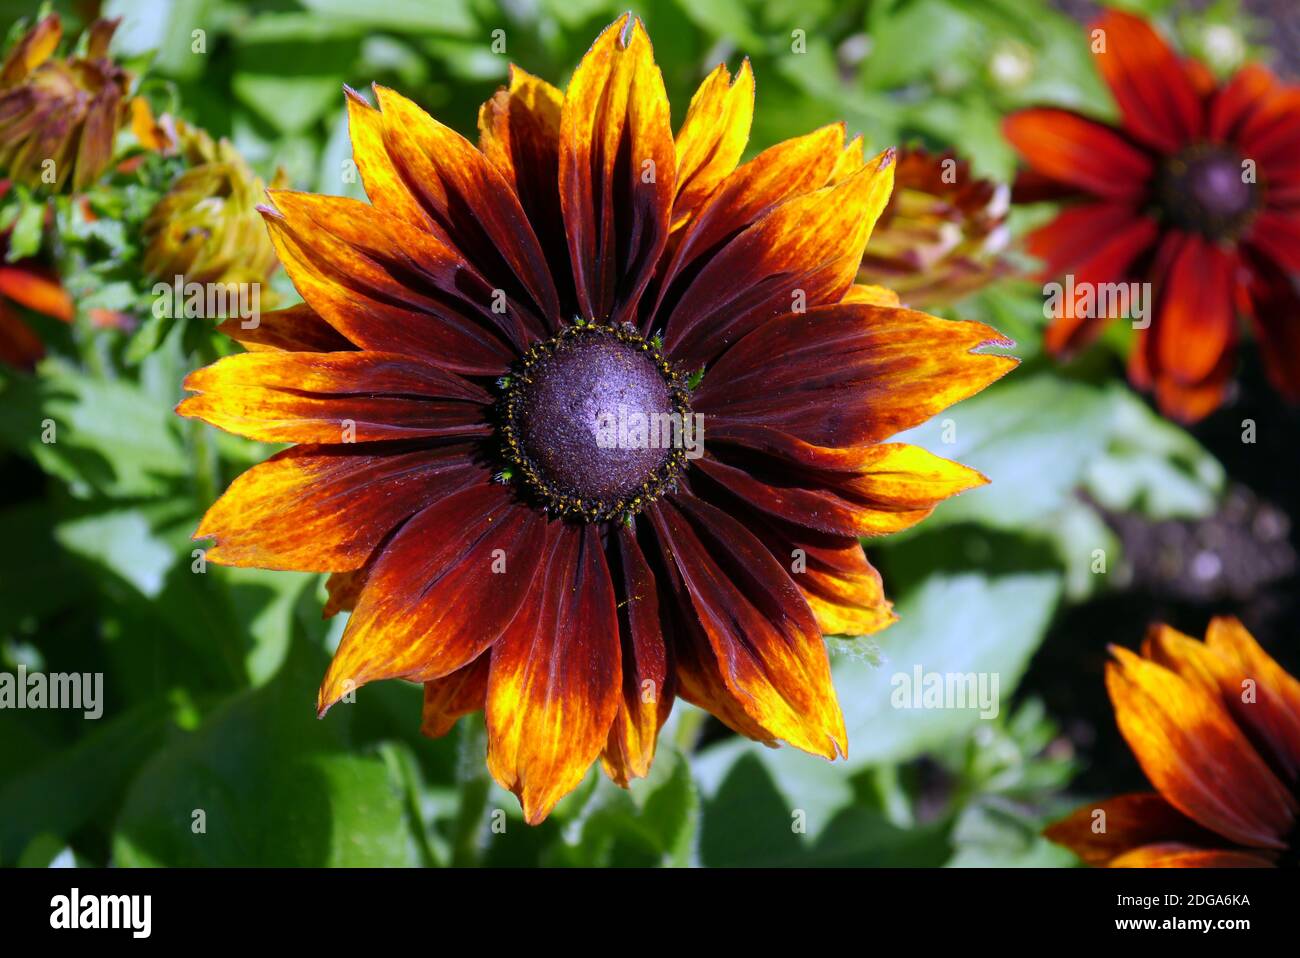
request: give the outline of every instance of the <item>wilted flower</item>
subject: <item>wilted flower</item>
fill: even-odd
[[[112,159],[115,135],[126,119],[125,99],[131,77],[108,57],[108,47],[119,20],[98,20],[90,26],[85,56],[54,57],[62,35],[61,19],[53,13],[40,21],[13,47],[0,70],[0,169],[14,182],[30,186],[46,185],[57,191],[70,183],[74,190],[82,190],[96,180]]]
[[[22,369],[31,369],[44,355],[44,347],[38,335],[20,316],[14,305],[22,306],[68,323],[75,315],[73,302],[53,271],[31,259],[20,260],[12,263],[7,261],[9,230],[0,234],[0,362]],[[10,190],[10,183],[0,180],[0,198]]]
[[[1199,419],[1219,406],[1234,370],[1239,311],[1252,322],[1270,380],[1289,400],[1300,401],[1300,297],[1293,278],[1300,269],[1300,163],[1300,88],[1280,84],[1265,68],[1250,64],[1221,86],[1201,63],[1180,58],[1145,21],[1126,13],[1108,11],[1091,31],[1096,61],[1120,108],[1118,128],[1064,109],[1035,108],[1008,117],[1004,132],[1031,167],[1017,183],[1017,200],[1064,199],[1079,201],[1027,238],[1028,251],[1045,261],[1044,278],[1071,274],[1075,288],[1090,291],[1149,282],[1155,301],[1147,304],[1129,361],[1129,378],[1140,388],[1153,389],[1161,410],[1186,421]],[[1050,351],[1066,355],[1089,343],[1116,310],[1063,309],[1046,333]]]
[[[1047,837],[1074,850],[1086,863],[1116,867],[1252,867],[1300,863],[1297,815],[1300,810],[1300,683],[1271,658],[1236,619],[1219,617],[1211,622],[1203,643],[1164,625],[1152,629],[1138,656],[1122,648],[1111,648],[1116,661],[1106,666],[1106,683],[1120,730],[1157,792],[1131,794],[1083,807],[1046,830]]]
[[[306,304],[264,316],[257,330],[222,327],[256,349],[191,374],[180,412],[254,439],[299,444],[243,474],[205,516],[195,537],[216,539],[207,557],[222,564],[331,572],[329,611],[355,608],[318,698],[321,712],[367,681],[399,677],[425,683],[425,731],[443,735],[460,715],[485,709],[490,773],[519,796],[528,822],[540,822],[598,758],[617,783],[647,774],[661,725],[679,695],[746,735],[834,758],[848,747],[821,633],[871,633],[894,618],[858,538],[905,529],[928,515],[937,501],[986,481],[976,472],[909,445],[881,442],[1004,375],[1015,360],[972,351],[1003,340],[992,328],[868,305],[854,282],[863,249],[893,183],[893,152],[866,161],[838,124],[777,145],[738,167],[753,114],[753,77],[746,62],[735,78],[721,65],[702,83],[674,140],[662,77],[641,22],[625,16],[599,36],[563,92],[521,71],[480,110],[480,149],[389,89],[376,87],[378,110],[354,93],[348,99],[354,155],[371,201],[274,191],[266,219],[281,259]]]
[[[193,283],[265,283],[278,263],[257,207],[265,194],[265,185],[226,139],[215,142],[206,132],[179,121],[174,124],[177,148],[191,167],[183,172],[150,214],[142,227],[145,250],[142,269],[151,277],[168,281],[179,275]],[[272,185],[279,188],[285,182],[281,173]]]
[[[969,164],[950,151],[936,155],[920,147],[899,150],[893,194],[876,226],[870,247],[864,255],[860,277],[864,283],[880,284],[895,290],[903,302],[917,307],[949,303],[970,294],[1010,271],[1010,263],[1001,255],[1010,237],[1005,222],[1009,205],[1009,189],[1004,185],[971,176]]]

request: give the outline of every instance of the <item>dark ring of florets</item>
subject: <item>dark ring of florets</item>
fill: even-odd
[[[688,461],[684,449],[674,446],[664,461],[648,474],[634,493],[610,499],[578,498],[555,487],[528,454],[522,441],[521,415],[527,389],[534,383],[533,372],[541,362],[563,350],[573,348],[594,337],[612,339],[645,354],[664,378],[674,413],[685,419],[690,413],[691,383],[686,374],[664,356],[658,336],[647,340],[630,324],[609,325],[576,319],[551,339],[534,344],[513,364],[511,373],[497,381],[502,393],[498,403],[498,424],[506,467],[496,475],[499,482],[521,481],[518,486],[548,514],[590,522],[615,520],[630,524],[633,517],[667,493],[674,491]]]

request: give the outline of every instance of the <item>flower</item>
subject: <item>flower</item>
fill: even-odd
[[[1114,127],[1064,109],[1036,108],[1015,113],[1005,121],[1005,134],[1031,167],[1017,184],[1015,199],[1070,198],[1079,201],[1027,237],[1028,250],[1045,261],[1044,278],[1070,273],[1076,286],[1149,281],[1154,299],[1129,360],[1129,377],[1140,389],[1153,390],[1162,412],[1186,421],[1197,420],[1220,406],[1233,371],[1239,311],[1251,320],[1271,382],[1290,400],[1300,399],[1300,299],[1292,276],[1300,269],[1300,162],[1300,88],[1281,85],[1265,68],[1249,64],[1220,86],[1200,63],[1180,59],[1143,20],[1111,10],[1093,26],[1095,59],[1119,106],[1120,124]],[[1095,309],[1063,310],[1047,330],[1046,345],[1056,354],[1069,354],[1091,341],[1109,317]]]
[[[30,258],[10,263],[7,258],[9,230],[0,234],[0,362],[13,367],[30,370],[44,355],[44,347],[39,337],[11,306],[10,302],[66,322],[72,321],[76,312],[71,298],[52,271]],[[0,180],[0,198],[12,187],[8,181]]]
[[[53,57],[63,33],[59,15],[51,13],[35,25],[12,49],[0,70],[0,170],[17,184],[50,186],[56,191],[69,184],[78,192],[93,183],[111,162],[115,134],[127,119],[125,100],[131,77],[108,57],[108,46],[120,20],[97,20],[89,27],[85,56]]]
[[[266,187],[226,138],[215,143],[207,132],[176,120],[175,139],[182,157],[191,165],[151,211],[143,226],[142,237],[146,247],[142,267],[151,278],[169,280],[178,275],[193,283],[264,283],[279,265],[257,208]],[[287,181],[281,171],[272,185],[278,188]],[[157,139],[164,143],[172,138],[166,132]]]
[[[1300,863],[1300,683],[1266,653],[1236,618],[1215,618],[1201,643],[1165,625],[1152,628],[1139,655],[1112,646],[1115,661],[1106,666],[1106,682],[1119,728],[1156,791],[1126,795],[1081,808],[1046,831],[1047,838],[1070,848],[1087,863],[1117,867],[1246,867]]]
[[[443,735],[460,715],[485,710],[490,773],[519,797],[528,822],[541,821],[598,759],[620,785],[649,771],[659,729],[679,695],[754,739],[786,742],[831,760],[847,748],[822,633],[872,633],[894,617],[858,540],[914,525],[941,499],[987,481],[975,471],[907,445],[880,442],[1004,375],[1016,361],[972,350],[1004,341],[993,329],[865,303],[882,294],[853,286],[863,247],[891,189],[893,152],[867,160],[838,124],[780,144],[738,167],[753,113],[753,78],[747,62],[734,77],[721,65],[705,79],[674,139],[661,75],[641,21],[625,16],[601,33],[563,92],[520,70],[480,110],[480,149],[389,89],[376,86],[377,109],[349,90],[352,147],[370,202],[275,190],[266,220],[283,265],[306,303],[264,316],[257,330],[222,327],[254,349],[191,374],[179,412],[254,439],[298,443],[238,478],[204,518],[195,537],[216,539],[207,558],[222,564],[330,572],[328,613],[354,609],[318,697],[321,712],[367,681],[398,677],[425,683],[424,731]]]
[[[1010,271],[1010,264],[1000,255],[1010,237],[1005,222],[1009,206],[1009,192],[1006,186],[970,175],[969,164],[949,151],[937,155],[917,146],[898,152],[893,194],[876,224],[870,248],[864,256],[859,281],[893,288],[911,306],[930,306],[950,303],[974,292]]]

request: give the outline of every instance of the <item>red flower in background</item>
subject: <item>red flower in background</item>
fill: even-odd
[[[0,363],[24,369],[31,369],[44,355],[44,348],[40,339],[10,304],[17,304],[70,323],[75,312],[72,300],[53,272],[29,259],[11,263],[7,261],[8,235],[7,231],[0,234]],[[10,190],[9,182],[0,180],[0,198]]]
[[[1031,167],[1016,184],[1016,201],[1069,198],[1079,200],[1027,238],[1028,251],[1045,261],[1044,278],[1071,273],[1077,285],[1150,281],[1154,299],[1150,327],[1140,331],[1128,366],[1135,386],[1154,391],[1161,410],[1183,420],[1198,420],[1221,404],[1232,370],[1238,333],[1237,314],[1244,314],[1255,331],[1270,379],[1289,400],[1300,400],[1300,300],[1292,275],[1300,271],[1300,87],[1283,85],[1265,68],[1250,64],[1221,86],[1200,63],[1182,59],[1140,18],[1111,10],[1093,25],[1094,56],[1119,106],[1120,126],[1111,126],[1061,108],[1030,108],[1006,118],[1004,133]],[[1067,315],[1057,318],[1047,332],[1048,349],[1066,355],[1088,344],[1108,318]]]

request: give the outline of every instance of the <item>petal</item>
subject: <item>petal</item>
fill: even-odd
[[[1262,855],[1236,850],[1207,850],[1177,843],[1163,843],[1139,847],[1112,860],[1109,867],[1122,868],[1255,868],[1272,867],[1274,863]]]
[[[19,369],[31,370],[45,354],[44,347],[40,339],[32,329],[0,300],[0,362]]]
[[[695,411],[745,423],[774,427],[813,445],[841,447],[879,441],[920,423],[950,405],[976,393],[1017,366],[1015,358],[971,352],[984,344],[1011,345],[997,331],[978,323],[941,320],[919,312],[862,305],[836,305],[774,319],[731,348],[705,376],[693,400]]]
[[[448,234],[421,205],[388,151],[384,138],[384,119],[380,111],[374,108],[355,90],[345,87],[352,150],[367,196],[376,209],[432,232],[445,242],[450,243]]]
[[[1027,248],[1037,255],[1045,255],[1034,248],[1041,249],[1054,240],[1047,240],[1045,230],[1054,230],[1054,239],[1066,231],[1074,233],[1073,238],[1063,241],[1083,255],[1071,263],[1072,289],[1090,288],[1096,290],[1107,284],[1127,282],[1134,264],[1153,248],[1159,237],[1159,226],[1153,218],[1138,215],[1121,204],[1121,210],[1102,212],[1108,205],[1093,204],[1086,208],[1095,217],[1086,223],[1080,223],[1082,217],[1070,215],[1085,209],[1067,211],[1052,224],[1027,237]],[[1045,336],[1045,344],[1055,355],[1068,355],[1086,346],[1102,327],[1114,317],[1093,315],[1090,310],[1075,310],[1074,303],[1064,298]],[[1109,220],[1112,215],[1124,218],[1107,228],[1102,226],[1103,219]],[[1063,242],[1053,250],[1059,257],[1065,253]],[[1086,248],[1074,244],[1087,243]],[[1095,228],[1101,235],[1092,234]]]
[[[514,503],[510,491],[500,485],[483,483],[465,488],[438,501],[410,519],[393,538],[375,562],[320,690],[317,709],[322,713],[349,691],[375,680],[395,678],[422,681],[440,678],[471,663],[500,637],[533,588],[549,534],[543,513]]]
[[[825,186],[828,177],[842,151],[844,132],[843,124],[832,124],[804,136],[785,141],[766,150],[731,173],[699,208],[681,235],[657,294],[654,309],[647,311],[650,319],[671,314],[675,304],[694,277],[726,242],[754,223],[782,202]]]
[[[1235,290],[1236,257],[1197,235],[1189,234],[1161,285],[1159,306],[1155,318],[1155,354],[1159,374],[1167,374],[1181,384],[1190,385],[1202,382],[1214,371],[1233,344],[1236,329]]]
[[[629,321],[666,245],[675,185],[675,156],[666,91],[647,33],[639,20],[626,14],[602,32],[578,66],[570,82],[562,109],[559,173],[561,199],[580,311],[584,317],[611,323]]]
[[[745,502],[762,511],[796,525],[833,535],[857,537],[887,535],[910,527],[928,516],[939,501],[988,482],[979,472],[935,456],[918,447],[902,444],[871,445],[856,474],[830,477],[763,467],[762,463],[720,456],[715,446],[713,456],[698,460],[696,467]]]
[[[862,304],[896,308],[902,306],[898,293],[883,286],[864,284],[854,284],[841,300],[841,304]]]
[[[1242,125],[1256,113],[1257,109],[1272,97],[1279,86],[1273,74],[1261,65],[1252,63],[1243,67],[1215,94],[1211,102],[1208,119],[1208,137],[1215,142],[1234,142]]]
[[[534,590],[513,623],[492,650],[487,698],[488,768],[497,782],[517,795],[530,825],[544,820],[559,799],[575,788],[605,746],[619,706],[622,672],[615,596],[596,525],[563,525],[543,571],[545,587]]]
[[[356,349],[354,345],[328,323],[306,303],[300,303],[289,307],[261,314],[253,326],[247,328],[245,319],[233,317],[222,322],[217,329],[251,350],[276,350],[318,352],[334,352]]]
[[[1148,145],[1171,152],[1198,138],[1204,130],[1204,111],[1195,86],[1177,55],[1145,20],[1131,14],[1113,10],[1107,12],[1092,24],[1093,38],[1100,29],[1104,34],[1104,47],[1093,46],[1095,60],[1121,111],[1124,127]]]
[[[627,788],[631,778],[647,776],[654,756],[658,733],[671,711],[675,694],[664,635],[660,625],[659,596],[654,575],[631,528],[620,524],[616,537],[616,545],[611,551],[614,564],[612,571],[618,601],[622,664],[622,693],[603,756],[603,765],[610,779]]]
[[[463,444],[433,449],[412,449],[398,445],[298,446],[285,451],[243,473],[205,514],[194,539],[215,538],[216,544],[205,551],[208,559],[219,564],[285,570],[337,572],[360,568],[392,529],[429,504],[471,483],[489,481],[488,471],[473,461],[473,448]]]
[[[425,682],[421,729],[422,734],[437,739],[447,734],[461,716],[481,711],[485,708],[491,651],[484,653],[471,663],[443,677]]]
[[[1293,279],[1272,263],[1252,254],[1248,294],[1249,314],[1259,342],[1259,350],[1268,376],[1275,388],[1292,402],[1300,402],[1300,323],[1295,322],[1300,313],[1300,297]]]
[[[454,374],[414,359],[392,354],[359,351],[322,353],[272,351],[235,354],[188,375],[183,388],[199,394],[182,400],[176,411],[183,416],[197,418],[234,434],[265,442],[330,443],[428,437],[485,436],[493,433],[488,421],[493,397],[480,387]]]
[[[10,87],[20,82],[50,57],[57,48],[62,36],[61,20],[58,14],[51,13],[45,16],[26,32],[9,52],[0,70],[0,88]]]
[[[724,686],[749,721],[747,726],[764,730],[763,738],[780,738],[801,749],[832,760],[847,753],[847,736],[831,680],[827,654],[816,619],[795,583],[766,547],[736,520],[689,494],[654,505],[648,510],[665,562],[675,568],[714,656]]]
[[[23,263],[9,264],[0,263],[0,295],[30,309],[66,322],[71,322],[75,314],[75,307],[71,297],[51,272],[32,265]]]
[[[1300,683],[1269,656],[1236,618],[1218,617],[1211,621],[1206,637],[1206,644],[1226,666],[1216,669],[1215,675],[1230,711],[1288,782],[1294,785],[1300,778]]]
[[[1265,210],[1254,220],[1249,235],[1249,243],[1290,274],[1300,274],[1300,213]]]
[[[1146,195],[1155,167],[1150,157],[1113,128],[1066,110],[1053,108],[1031,108],[1011,115],[1003,121],[1004,135],[1034,170],[1043,175],[1103,198],[1134,200]]]
[[[501,89],[482,105],[479,115],[480,149],[513,186],[546,256],[560,301],[561,315],[570,316],[577,310],[577,304],[559,194],[559,151],[561,111],[564,94],[547,82],[511,65],[509,87]]]
[[[672,230],[680,229],[689,221],[693,213],[734,170],[747,144],[754,111],[754,79],[749,60],[745,59],[733,80],[725,64],[719,64],[706,78],[693,97],[675,142],[677,175],[676,196],[673,205]]]
[[[784,202],[730,241],[695,277],[674,307],[663,338],[670,357],[692,369],[705,365],[761,323],[789,312],[839,302],[853,285],[869,235],[892,190],[894,153],[891,149],[842,182]]]
[[[1156,843],[1176,842],[1208,848],[1223,844],[1223,839],[1185,816],[1158,793],[1135,793],[1085,805],[1044,830],[1045,838],[1068,848],[1087,864],[1104,865],[1116,857],[1144,845]]]
[[[1261,848],[1283,848],[1295,816],[1295,802],[1265,764],[1219,702],[1203,688],[1156,663],[1141,658],[1121,648],[1112,648],[1116,661],[1107,665],[1106,680],[1119,728],[1150,781],[1169,802],[1193,820],[1236,843]]]
[[[119,120],[122,110],[120,88],[110,82],[90,104],[80,131],[73,182],[75,191],[84,190],[94,182],[109,164],[112,156],[114,138],[119,126]]]
[[[448,247],[438,247],[434,237],[414,231],[362,204],[340,198],[322,198],[336,201],[377,237],[386,226],[403,233],[419,253],[421,293],[407,287],[406,276],[400,276],[328,232],[328,226],[300,232],[278,215],[266,215],[269,234],[287,273],[306,302],[340,334],[364,349],[413,355],[457,372],[479,375],[500,375],[518,353],[494,321],[482,319],[490,311],[491,293]],[[467,281],[472,294],[467,297],[456,286],[458,280]]]
[[[862,636],[880,631],[897,621],[890,602],[885,596],[881,576],[868,560],[859,539],[820,535],[803,531],[792,532],[778,524],[755,517],[746,521],[746,525],[764,542],[777,560],[791,569],[792,575],[817,619],[821,632],[830,635]]]

